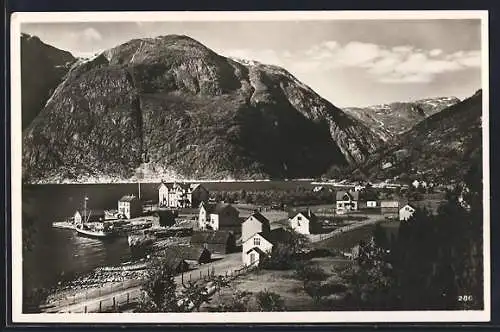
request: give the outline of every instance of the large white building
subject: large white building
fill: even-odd
[[[183,207],[198,207],[201,202],[207,202],[209,197],[209,193],[207,189],[200,184],[176,183],[178,182],[170,183],[162,182],[158,188],[158,203],[160,207],[178,208]]]

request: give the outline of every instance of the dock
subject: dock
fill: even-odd
[[[71,223],[66,221],[62,221],[60,222],[53,222],[52,225],[53,228],[65,229],[69,229],[74,230],[75,228],[74,224]]]

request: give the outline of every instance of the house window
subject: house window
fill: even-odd
[[[260,238],[256,237],[255,239],[254,237],[254,246],[260,246]]]
[[[301,221],[302,219],[301,215],[300,217],[299,215],[297,218],[298,221]]]

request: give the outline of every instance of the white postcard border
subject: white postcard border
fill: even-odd
[[[11,189],[12,283],[12,322],[17,323],[197,323],[357,323],[404,322],[484,322],[490,320],[491,302],[490,225],[490,178],[489,155],[489,67],[488,12],[484,10],[480,11],[458,11],[298,11],[246,12],[126,12],[14,12],[11,17]],[[150,313],[50,314],[22,314],[22,229],[21,225],[22,211],[22,160],[21,92],[20,77],[20,28],[22,23],[97,22],[130,22],[187,21],[278,21],[301,20],[432,20],[435,19],[481,19],[483,114],[482,120],[483,142],[483,206],[484,216],[483,239],[484,274],[484,310],[476,311],[363,311],[301,312],[225,313]]]

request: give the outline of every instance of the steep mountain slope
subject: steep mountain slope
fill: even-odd
[[[22,129],[26,128],[42,109],[45,103],[69,69],[71,63],[76,60],[70,53],[51,46],[44,43],[37,37],[26,34],[21,34],[21,77],[22,99]]]
[[[29,182],[96,179],[102,178],[124,180],[132,178],[138,169],[148,178],[164,176],[197,179],[248,178],[287,178],[310,177],[321,174],[331,165],[359,164],[383,142],[368,128],[329,103],[282,68],[222,57],[191,38],[184,36],[170,35],[156,38],[132,40],[107,51],[89,60],[76,63],[52,96],[44,109],[24,133],[23,168],[24,180]]]
[[[364,123],[378,133],[378,135],[386,141],[391,139],[398,135],[407,131],[424,119],[435,114],[448,107],[461,101],[455,97],[439,97],[437,98],[430,98],[409,102],[397,102],[388,104],[376,105],[364,108],[344,108],[343,110],[348,114]]]
[[[473,96],[442,111],[422,121],[409,131],[394,140],[387,148],[383,148],[371,156],[362,169],[363,173],[372,178],[389,178],[398,177],[402,179],[421,178],[432,179],[440,182],[445,180],[462,179],[465,174],[472,164],[482,164],[482,129],[481,125],[482,107],[482,91],[478,90]]]

